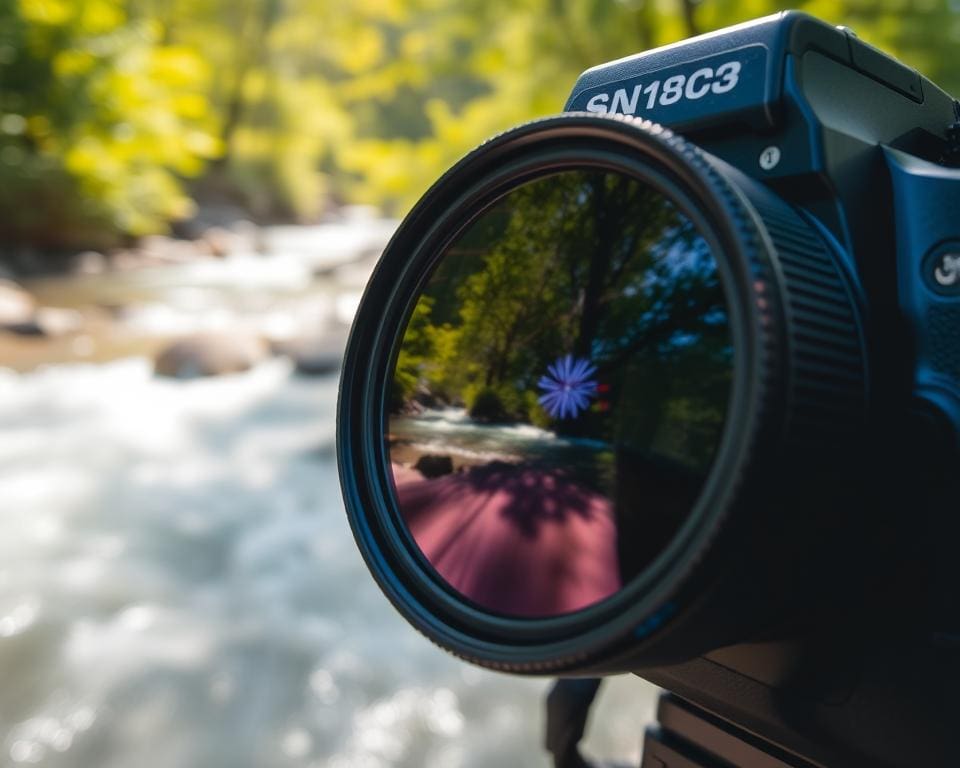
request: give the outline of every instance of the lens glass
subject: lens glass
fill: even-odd
[[[486,611],[514,617],[550,617],[577,611],[611,596],[658,557],[690,513],[717,451],[731,388],[733,354],[726,302],[712,249],[682,208],[647,182],[619,172],[584,168],[553,173],[519,185],[480,214],[444,252],[416,302],[401,340],[390,389],[387,443],[399,511],[421,553],[448,585]]]

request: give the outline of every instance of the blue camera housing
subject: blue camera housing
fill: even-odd
[[[960,442],[960,172],[948,158],[956,158],[960,103],[914,70],[859,40],[851,30],[830,26],[804,13],[789,11],[591,68],[579,77],[564,110],[628,114],[660,123],[696,142],[705,151],[763,183],[797,207],[832,241],[847,268],[868,322],[875,408],[882,412],[912,395],[916,406],[928,413],[930,405],[949,420],[955,440]],[[903,375],[905,359],[912,362],[909,381]]]

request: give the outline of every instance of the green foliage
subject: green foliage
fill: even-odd
[[[490,423],[529,423],[571,436],[615,435],[618,441],[645,447],[697,466],[708,464],[723,417],[730,382],[731,350],[723,298],[712,256],[693,224],[658,192],[624,176],[605,172],[569,171],[519,187],[474,222],[448,251],[428,283],[404,337],[397,368],[394,409],[435,396],[449,403],[465,406],[472,420]],[[539,402],[539,382],[558,357],[568,354],[590,360],[596,371],[590,376],[605,385],[590,408],[573,419],[554,419]]]
[[[578,72],[597,63],[793,6],[855,29],[862,38],[901,57],[949,90],[960,91],[954,48],[960,38],[960,13],[954,0],[809,0],[787,3],[780,0],[572,0],[456,0],[357,0],[349,4],[318,0],[5,0],[0,6],[0,229],[7,241],[78,242],[155,231],[192,210],[183,179],[205,173],[204,182],[190,185],[195,194],[223,193],[262,218],[314,219],[330,199],[363,201],[400,214],[459,156],[492,134],[530,118],[559,111]]]
[[[177,179],[201,172],[204,160],[219,151],[205,97],[206,66],[197,51],[161,42],[162,31],[155,22],[131,18],[118,0],[19,0],[0,9],[0,172],[0,210],[4,211],[0,232],[6,239],[56,244],[66,241],[105,241],[116,233],[141,234],[161,229],[167,221],[188,215],[192,205]]]
[[[392,385],[391,404],[393,410],[397,411],[416,394],[419,386],[425,375],[425,369],[430,363],[434,355],[433,329],[430,323],[431,311],[434,303],[432,298],[424,296],[418,302],[414,309],[405,332],[403,345],[399,353]]]
[[[511,414],[503,400],[502,396],[495,388],[485,387],[476,393],[469,408],[469,415],[474,421],[489,423],[505,423],[511,421]]]
[[[586,68],[639,51],[790,8],[809,11],[827,21],[854,27],[861,38],[899,57],[954,93],[960,92],[960,74],[955,65],[955,48],[960,40],[960,8],[954,0],[926,0],[917,4],[891,0],[663,0],[574,0],[516,0],[511,3],[471,0],[464,2],[411,3],[402,25],[386,36],[407,42],[390,49],[380,63],[362,77],[364,87],[346,90],[352,110],[374,98],[381,121],[372,129],[361,124],[354,140],[336,148],[336,167],[354,174],[356,181],[346,188],[347,193],[401,212],[408,208],[449,165],[491,135],[529,119],[560,111],[577,76]],[[428,130],[420,136],[392,117],[408,111],[414,99],[428,122]]]

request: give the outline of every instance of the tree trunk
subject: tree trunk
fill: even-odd
[[[700,34],[700,30],[695,18],[695,10],[697,4],[695,0],[680,0],[681,7],[683,14],[687,35],[690,37]]]

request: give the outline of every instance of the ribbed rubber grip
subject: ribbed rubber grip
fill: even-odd
[[[862,428],[866,415],[867,393],[867,374],[861,323],[850,288],[835,255],[831,253],[823,239],[793,208],[767,191],[754,188],[747,193],[773,245],[772,261],[779,272],[786,335],[786,437],[795,446],[827,448],[844,436]]]

